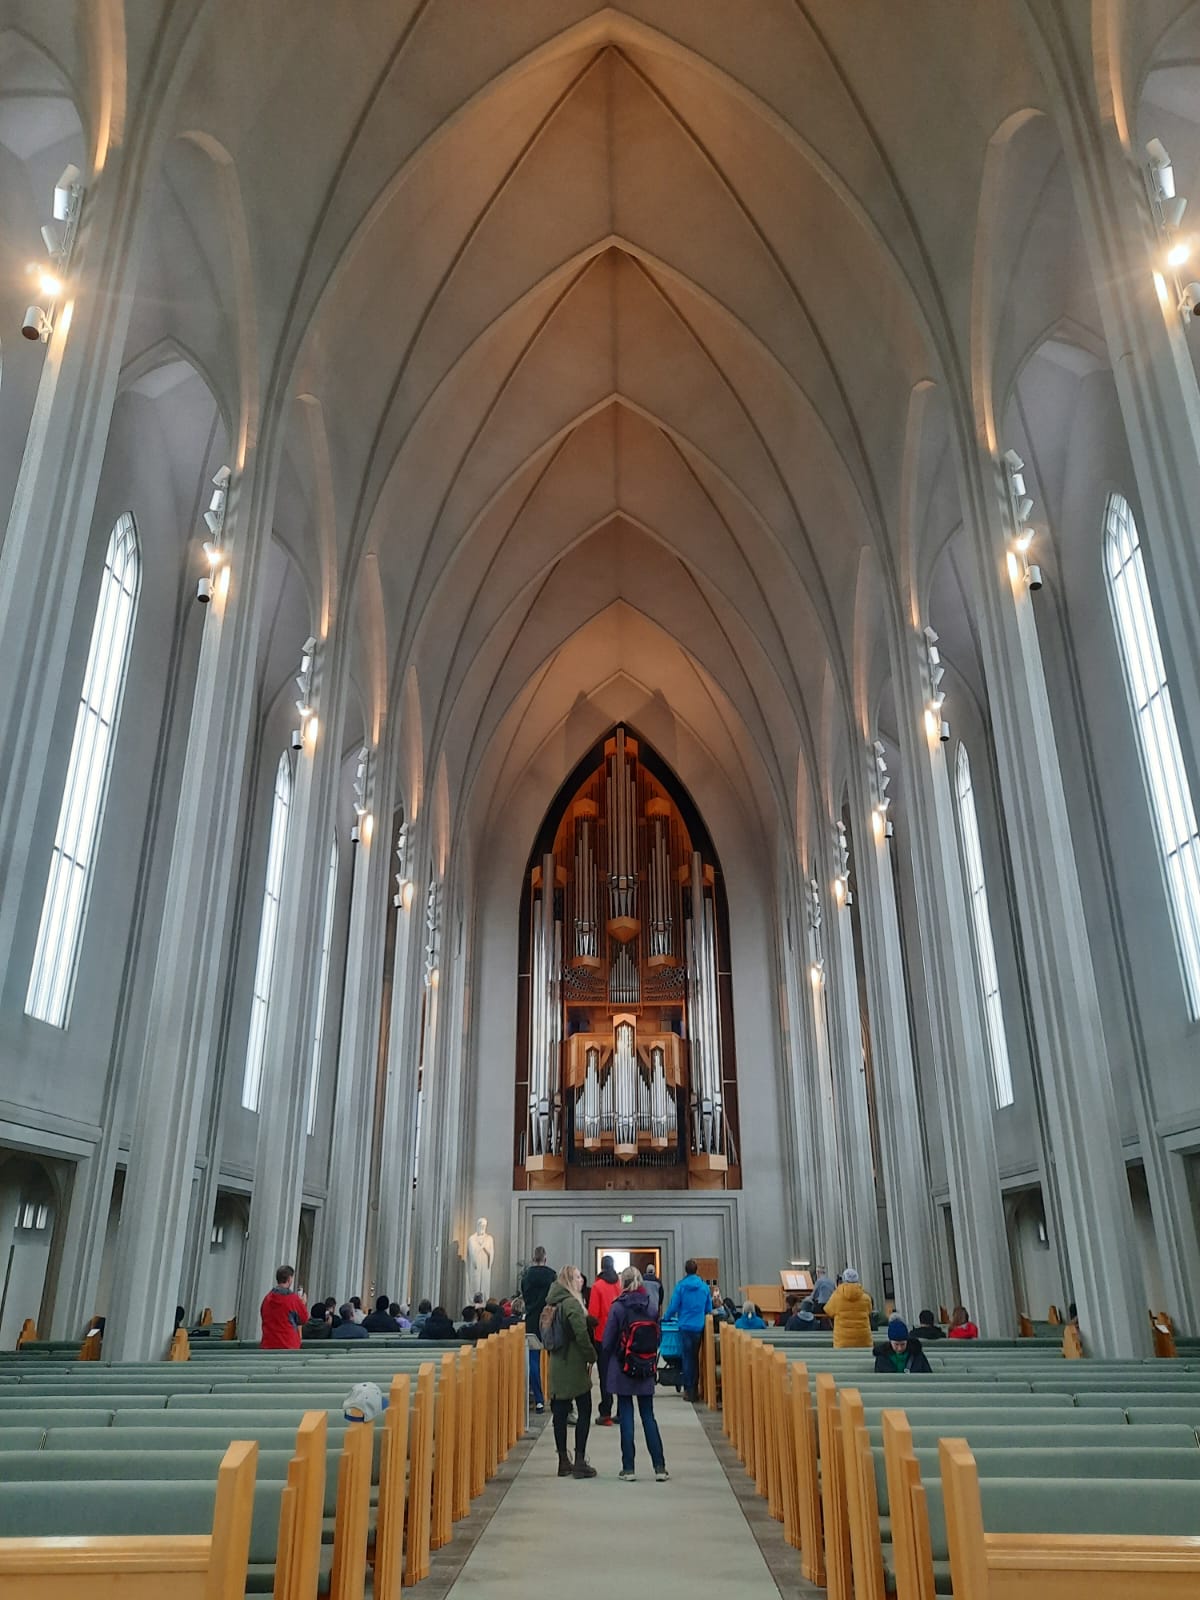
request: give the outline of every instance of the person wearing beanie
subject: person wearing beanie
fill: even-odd
[[[918,1339],[911,1334],[905,1322],[896,1315],[888,1322],[886,1343],[874,1345],[874,1369],[876,1373],[931,1373],[931,1368]]]
[[[857,1270],[847,1265],[841,1276],[841,1283],[825,1304],[823,1313],[833,1321],[833,1344],[835,1349],[860,1348],[869,1349],[873,1346],[870,1317],[873,1308],[871,1298],[862,1287]]]

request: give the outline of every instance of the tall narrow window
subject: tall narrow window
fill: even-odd
[[[1109,497],[1106,515],[1105,562],[1108,588],[1145,783],[1160,856],[1186,993],[1192,1018],[1200,1017],[1200,850],[1196,814],[1186,774],[1135,519],[1127,500],[1115,493]]]
[[[338,849],[336,835],[332,843],[327,878],[318,979],[317,999],[307,1109],[307,1133],[310,1137],[315,1130],[320,1068],[326,1012],[338,870]]]
[[[266,1038],[266,1031],[274,966],[289,816],[292,794],[292,775],[286,751],[280,758],[276,771],[266,873],[243,1083],[242,1106],[256,1112],[259,1107]]]
[[[995,956],[970,764],[965,746],[959,743],[956,759],[956,788],[964,868],[972,919],[977,974],[983,1003],[994,1100],[997,1109],[1012,1105],[1014,1097],[1001,998]]]
[[[133,517],[126,512],[117,521],[109,540],[84,675],[25,1006],[26,1014],[57,1027],[65,1027],[69,1015],[106,796],[137,607],[141,568],[137,533]]]

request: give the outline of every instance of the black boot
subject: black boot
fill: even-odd
[[[558,1474],[559,1478],[572,1476],[574,1471],[574,1463],[569,1454],[563,1453],[559,1453]]]
[[[577,1454],[572,1472],[572,1476],[577,1479],[587,1479],[597,1477],[597,1470],[587,1462],[585,1458]]]

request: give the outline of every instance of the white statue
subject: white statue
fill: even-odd
[[[490,1296],[491,1274],[495,1251],[495,1240],[487,1230],[487,1218],[479,1217],[476,1223],[475,1232],[467,1239],[466,1254],[467,1296],[482,1295],[485,1300]]]

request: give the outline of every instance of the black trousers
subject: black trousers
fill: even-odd
[[[583,1462],[586,1458],[586,1447],[591,1425],[592,1405],[591,1389],[573,1398],[551,1398],[552,1423],[556,1448],[560,1458],[567,1454],[567,1416],[573,1403],[577,1409],[577,1420],[575,1428],[575,1460]]]
[[[596,1361],[596,1367],[600,1381],[601,1395],[599,1413],[600,1418],[608,1418],[612,1416],[614,1404],[614,1396],[605,1389],[604,1384],[606,1364],[603,1358],[600,1343],[593,1338]]]

